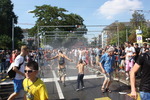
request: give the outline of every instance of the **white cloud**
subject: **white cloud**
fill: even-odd
[[[141,9],[142,7],[142,2],[138,0],[110,0],[106,2],[101,6],[100,7],[98,10],[98,14],[105,16],[107,19],[112,19],[114,16],[124,12],[124,14],[126,10],[127,11],[129,12],[130,9],[134,10],[137,9]]]

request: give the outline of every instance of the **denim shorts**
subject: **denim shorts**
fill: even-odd
[[[140,92],[140,94],[141,100],[150,100],[150,93],[148,92]]]
[[[22,82],[23,84],[23,80],[24,79],[20,80],[13,79],[14,87],[14,92],[16,93],[20,92],[23,88]]]

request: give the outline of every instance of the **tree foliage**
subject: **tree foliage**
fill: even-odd
[[[128,22],[121,23],[120,21],[120,23],[116,22],[118,23],[115,22],[105,28],[104,30],[107,30],[106,35],[107,33],[107,43],[110,44],[117,45],[118,39],[118,33],[119,33],[119,42],[120,46],[122,44],[128,39],[128,41],[129,41],[133,43],[137,41],[136,38],[136,29],[139,29],[139,27],[142,31],[143,40],[145,43],[145,39],[149,37],[150,37],[150,27],[146,24],[149,22],[146,22],[144,15],[145,14],[141,14],[136,11],[132,14],[132,18],[130,20],[130,24],[128,24]],[[119,32],[117,33],[117,31],[116,27],[118,27]],[[128,37],[125,36],[127,35]]]
[[[11,36],[12,30],[11,32],[12,26],[12,18],[14,18],[14,23],[17,23],[17,17],[13,11],[13,8],[14,6],[10,0],[0,0],[0,10],[1,8],[0,13],[0,28],[1,28],[0,32],[1,34],[5,34],[9,36]]]
[[[107,36],[107,40],[108,44],[114,45],[118,45],[118,37],[119,39],[119,43],[120,45],[124,43],[126,40],[126,27],[124,23],[115,22],[113,23],[104,30],[108,31],[106,32]]]
[[[132,18],[130,19],[131,27],[134,29],[138,29],[139,27],[143,28],[141,27],[146,26],[146,21],[144,15],[145,14],[141,14],[136,11],[132,14]]]
[[[37,30],[42,33],[42,32],[46,34],[47,35],[56,35],[54,34],[62,35],[66,35],[71,33],[71,32],[75,34],[85,34],[85,32],[75,32],[78,31],[87,31],[87,30],[84,24],[83,25],[83,21],[84,21],[82,17],[76,14],[70,13],[69,15],[67,10],[63,8],[53,7],[49,5],[45,5],[41,6],[36,6],[35,10],[31,11],[30,12],[30,13],[34,13],[36,18],[37,18],[36,25],[32,28],[29,30],[31,36],[37,35]],[[63,39],[58,39],[57,42],[59,41],[61,43],[67,40]],[[63,26],[61,27],[40,27],[42,26]],[[68,25],[69,25],[69,27],[64,27]],[[70,41],[69,39],[68,41]],[[81,26],[78,26],[79,25]],[[58,31],[60,32],[57,32]]]
[[[1,42],[1,44],[2,42],[1,47],[7,49],[5,48],[10,49],[11,49],[12,45],[11,47],[12,41],[11,43],[12,29],[12,23],[14,18],[14,24],[17,24],[17,20],[18,18],[13,11],[14,6],[12,2],[10,1],[12,0],[0,0],[0,33],[1,37],[5,38],[6,39],[2,39]],[[18,44],[18,42],[23,38],[22,34],[22,30],[21,28],[17,26],[17,27],[14,28],[14,32],[15,30],[14,35],[16,40],[17,40],[19,41],[15,42],[15,45],[19,45]],[[19,46],[15,46],[17,47]],[[10,40],[7,40],[8,39]]]
[[[150,36],[149,32],[150,33],[148,25],[147,27],[147,22],[146,22],[144,14],[141,14],[136,11],[132,14],[132,18],[130,19],[131,27],[131,31],[130,29],[131,35],[129,37],[129,41],[134,42],[136,42],[136,29],[139,29],[139,27],[142,31],[143,40],[145,41],[145,38],[150,37]]]
[[[0,35],[0,49],[10,49],[8,48],[12,46],[10,44],[11,42],[11,38],[9,36],[5,35]]]

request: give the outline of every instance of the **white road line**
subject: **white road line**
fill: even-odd
[[[119,94],[127,94],[127,92],[119,92]]]
[[[0,85],[2,85],[13,84],[13,82],[11,81],[8,81],[0,83]]]
[[[92,79],[99,78],[103,78],[103,76],[96,77],[98,76],[95,75],[85,75],[83,79]],[[45,82],[55,82],[53,81],[58,80],[60,79],[56,77],[55,79],[53,78],[40,78]],[[68,81],[77,80],[77,76],[73,76],[69,77],[66,77],[66,81]],[[55,73],[55,75],[56,75],[56,74]]]
[[[64,95],[63,94],[60,86],[57,80],[56,74],[54,70],[52,70],[52,71],[54,78],[54,82],[55,82],[58,93],[60,99],[64,99]]]
[[[55,78],[42,78],[40,79],[44,82],[55,82],[55,80],[58,81],[60,79],[56,77]],[[95,75],[86,75],[85,74],[84,79],[92,79],[99,78],[103,78],[103,76],[98,76],[98,77]],[[72,76],[70,77],[66,77],[66,81],[70,81],[78,79],[77,78],[77,76]],[[12,80],[10,81],[1,82],[0,85],[13,84]],[[56,76],[56,74],[54,75]]]
[[[126,85],[130,85],[130,83],[123,80],[118,80],[118,78],[114,78],[112,79],[120,82]]]

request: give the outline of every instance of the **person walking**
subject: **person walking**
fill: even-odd
[[[14,88],[14,92],[9,96],[7,100],[13,100],[19,95],[21,90],[23,89],[22,84],[23,80],[25,76],[24,71],[25,64],[24,57],[25,56],[28,54],[28,47],[26,46],[22,46],[21,48],[21,52],[16,58],[13,64],[13,69],[16,73],[14,80],[13,78]],[[19,67],[19,65],[20,66],[20,70]],[[20,65],[21,64],[21,67]]]
[[[110,91],[109,87],[111,83],[112,77],[113,68],[115,63],[114,48],[113,47],[109,47],[109,48],[105,54],[103,54],[99,63],[100,68],[104,76],[104,80],[103,84],[101,88],[101,90],[103,93],[106,92],[111,92],[111,89]]]
[[[46,87],[44,83],[41,79],[37,77],[39,68],[38,65],[38,63],[34,61],[29,61],[31,62],[28,62],[26,66],[24,71],[25,73],[26,78],[25,78],[23,82],[24,92],[25,90],[24,100],[48,100],[48,93]]]
[[[125,67],[126,75],[126,80],[129,80],[130,75],[130,71],[131,69],[134,65],[134,57],[136,56],[135,49],[130,42],[126,42],[125,44],[126,46],[125,50],[126,56],[125,61],[126,69]]]
[[[150,100],[150,51],[147,52],[142,54],[141,54],[137,60],[135,64],[131,70],[130,74],[131,90],[131,97],[135,99],[136,99],[138,95],[137,94],[136,84],[135,86],[136,83],[136,78],[135,76],[137,72],[141,67],[142,71],[141,69],[142,72],[141,77],[139,88],[139,89],[141,100]]]
[[[86,64],[82,59],[80,59],[78,65],[76,66],[78,70],[77,84],[77,88],[76,91],[77,91],[81,90],[79,89],[80,87],[80,82],[83,90],[85,88],[84,85],[83,76],[84,78],[84,68]]]

